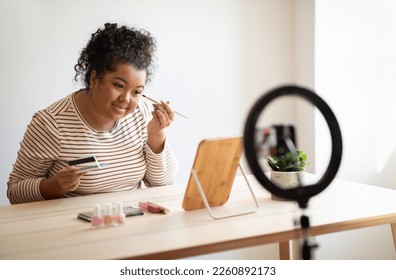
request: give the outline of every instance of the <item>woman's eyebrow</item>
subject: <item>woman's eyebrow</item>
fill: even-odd
[[[120,77],[114,77],[114,78],[123,82],[126,84],[130,84],[127,82],[128,81]]]
[[[121,77],[114,77],[114,78],[123,82],[128,85],[129,85],[128,81]],[[144,89],[144,85],[139,85],[141,86],[137,86],[136,88],[140,88]]]

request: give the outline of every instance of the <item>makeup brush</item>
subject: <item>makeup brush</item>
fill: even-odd
[[[161,103],[147,96],[142,94],[142,96],[154,103],[156,104]],[[189,119],[188,117],[176,111],[174,111],[174,113],[179,115],[180,116],[185,117],[183,118]]]

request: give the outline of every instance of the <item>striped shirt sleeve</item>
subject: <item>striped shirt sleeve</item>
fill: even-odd
[[[147,143],[145,145],[146,166],[145,185],[149,187],[169,185],[173,183],[176,177],[178,169],[178,165],[176,157],[168,142],[167,138],[164,144],[164,148],[162,152],[157,154],[153,152]],[[146,121],[146,124],[151,120],[150,113],[147,103],[141,102],[139,105],[143,115]],[[146,136],[146,142],[147,140],[147,134]]]
[[[8,181],[7,196],[12,204],[30,202],[44,200],[40,193],[39,186],[41,180],[47,177],[48,171],[59,154],[59,150],[60,144],[58,132],[55,121],[52,116],[44,111],[38,111],[33,117],[26,131],[22,141],[20,149],[18,152],[17,159],[14,165]]]
[[[154,153],[148,145],[146,145],[146,161],[147,167],[146,171],[145,184],[150,187],[153,186],[158,186],[169,185],[173,183],[175,179],[177,173],[178,167],[176,158],[166,139],[164,146],[164,150],[158,154]]]

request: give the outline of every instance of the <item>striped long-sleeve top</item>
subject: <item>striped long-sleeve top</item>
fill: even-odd
[[[39,184],[42,179],[52,177],[59,171],[68,166],[67,161],[84,157],[95,155],[99,162],[108,163],[105,168],[92,170],[81,176],[79,186],[75,191],[66,193],[65,197],[86,195],[97,193],[132,190],[140,188],[143,180],[147,187],[171,184],[175,178],[177,170],[177,161],[166,139],[163,151],[158,154],[154,153],[147,144],[147,124],[150,113],[147,104],[140,100],[139,105],[132,113],[117,122],[112,131],[98,131],[90,127],[82,117],[75,103],[73,93],[35,114],[24,135],[18,155],[8,182],[7,196],[12,204],[44,200],[39,190]]]

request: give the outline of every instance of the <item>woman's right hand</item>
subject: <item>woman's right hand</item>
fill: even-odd
[[[68,192],[73,191],[78,188],[80,182],[80,178],[83,173],[78,173],[79,170],[80,169],[74,166],[69,166],[64,169],[60,170],[56,175],[55,177],[58,184],[62,193],[63,194]]]
[[[44,199],[54,199],[59,198],[66,193],[73,191],[77,189],[80,183],[80,177],[85,173],[78,173],[79,168],[73,166],[69,166],[59,171],[56,175],[52,177],[47,179],[43,179],[40,183],[40,192]]]

